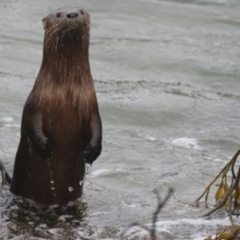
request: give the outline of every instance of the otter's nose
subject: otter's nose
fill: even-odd
[[[67,18],[77,18],[79,14],[76,12],[71,12],[67,14]]]

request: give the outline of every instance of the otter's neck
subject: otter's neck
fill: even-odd
[[[85,108],[91,100],[96,98],[94,91],[94,87],[91,74],[90,69],[88,54],[88,49],[83,52],[80,48],[75,48],[77,47],[67,49],[65,45],[63,51],[49,51],[49,49],[44,49],[42,65],[40,69],[39,73],[34,85],[30,98],[34,95],[34,103],[43,108],[52,104],[63,106],[68,102],[72,102],[72,105],[80,107],[85,110],[83,111],[87,111],[90,109]]]
[[[85,82],[91,80],[91,74],[89,61],[88,46],[82,46],[79,44],[72,43],[74,44],[59,45],[56,49],[52,48],[50,49],[46,47],[46,43],[44,46],[42,65],[40,71],[42,74],[46,74],[45,77],[49,78],[57,84],[69,83],[71,81],[72,83],[81,84],[81,80]]]

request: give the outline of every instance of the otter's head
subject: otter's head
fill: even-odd
[[[78,45],[80,48],[80,50],[88,50],[89,40],[90,18],[89,14],[84,10],[80,8],[70,9],[58,10],[49,14],[49,15],[42,20],[45,32],[44,43],[44,48],[46,48],[49,53],[52,52],[58,53],[63,51],[67,52],[72,50],[77,51]]]

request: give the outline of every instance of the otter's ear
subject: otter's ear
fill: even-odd
[[[46,17],[42,19],[42,22],[44,30],[46,30],[47,21],[47,17]]]

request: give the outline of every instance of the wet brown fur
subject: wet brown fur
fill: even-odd
[[[80,15],[75,19],[67,19],[68,11],[64,10],[49,14],[43,21],[45,32],[42,65],[32,90],[25,104],[22,117],[21,136],[19,147],[16,155],[14,171],[13,177],[11,185],[11,190],[14,194],[31,199],[38,203],[46,205],[53,204],[65,204],[76,199],[81,196],[85,171],[85,162],[92,163],[99,155],[101,151],[101,123],[95,91],[91,74],[88,56],[89,42],[89,30],[90,24],[89,15],[83,9],[73,9]]]

